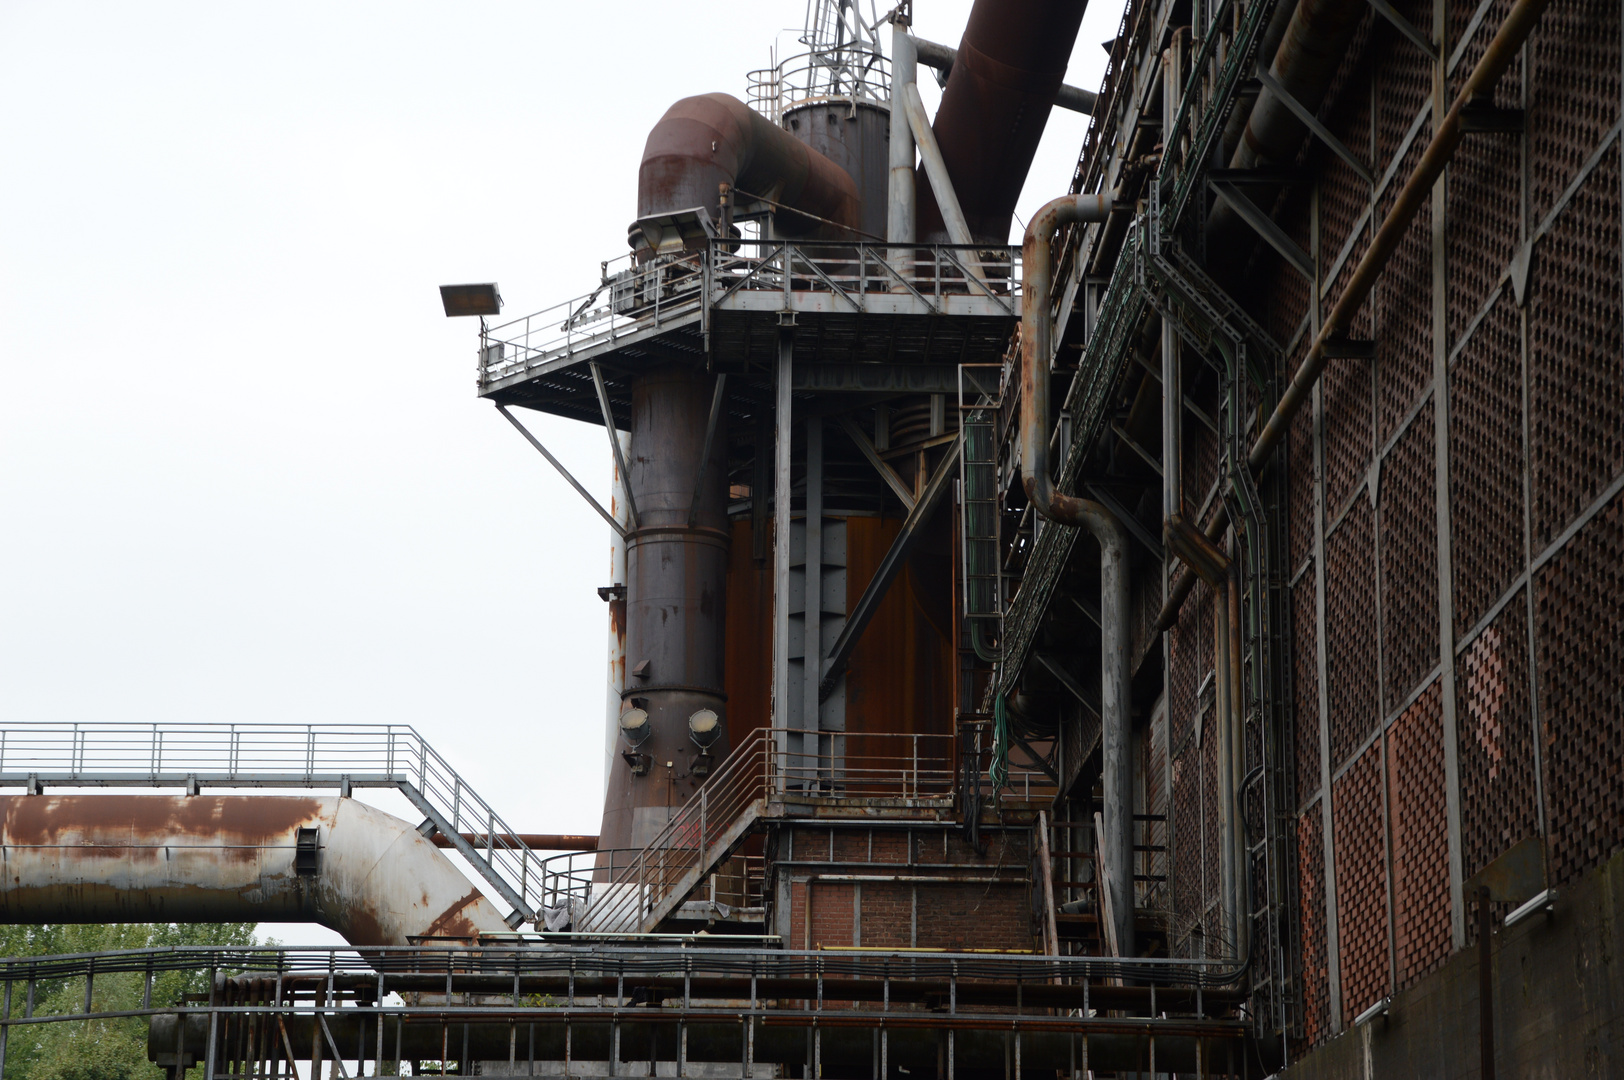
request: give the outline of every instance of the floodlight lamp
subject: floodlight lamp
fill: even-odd
[[[692,740],[703,749],[708,748],[720,736],[722,729],[719,716],[713,709],[701,708],[693,713],[688,719],[688,723]]]
[[[502,306],[502,300],[496,283],[441,285],[440,292],[446,317],[478,316],[493,316],[499,314]]]
[[[621,732],[631,747],[638,747],[649,737],[652,729],[647,711],[641,708],[632,708],[621,714],[620,721]]]

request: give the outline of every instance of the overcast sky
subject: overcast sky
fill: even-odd
[[[475,322],[443,318],[438,283],[497,280],[513,316],[592,290],[600,261],[624,253],[644,135],[675,98],[716,90],[743,96],[746,72],[794,49],[804,1],[579,3],[111,2],[0,0],[0,720],[386,722],[415,725],[518,830],[596,832],[601,805],[606,609],[593,590],[608,580],[608,535],[600,520],[474,391]],[[1027,185],[1019,216],[1068,187],[1086,118],[1057,111]],[[605,499],[610,459],[603,429],[537,415],[532,429]],[[1096,0],[1080,36],[1067,81],[1097,89],[1121,4]],[[956,45],[969,0],[915,0],[919,35]]]

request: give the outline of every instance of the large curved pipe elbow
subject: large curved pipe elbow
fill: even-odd
[[[51,795],[0,797],[0,846],[6,855],[0,889],[0,923],[311,921],[331,928],[355,946],[388,946],[440,941],[470,942],[482,934],[508,931],[498,911],[457,868],[409,823],[353,799],[336,797]]]
[[[840,166],[729,94],[714,93],[684,98],[673,104],[649,133],[638,171],[638,219],[700,207],[713,209],[718,205],[719,185],[726,183],[745,194],[767,198],[785,209],[774,221],[779,234],[848,241],[857,237],[862,205],[855,182]]]
[[[1023,486],[1036,511],[1047,519],[1083,526],[1086,501],[1060,493],[1050,477],[1048,458],[1048,428],[1053,325],[1048,307],[1052,283],[1052,240],[1065,224],[1104,221],[1114,207],[1110,194],[1073,194],[1049,201],[1033,216],[1024,235],[1021,300],[1021,387],[1022,399],[1020,441]]]
[[[1048,456],[1050,365],[1053,349],[1049,300],[1052,283],[1052,241],[1065,224],[1104,221],[1113,207],[1111,195],[1065,195],[1046,204],[1033,216],[1025,235],[1023,249],[1020,446],[1023,486],[1036,512],[1058,523],[1087,528],[1100,546],[1102,768],[1105,790],[1103,854],[1116,940],[1126,955],[1133,952],[1132,794],[1130,682],[1131,672],[1130,588],[1126,532],[1114,515],[1100,503],[1060,493],[1050,474]]]

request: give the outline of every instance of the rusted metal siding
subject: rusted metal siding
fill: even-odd
[[[863,730],[902,733],[948,733],[952,731],[953,642],[950,514],[940,514],[890,589],[853,654],[847,677],[847,752],[853,755],[893,755],[907,752],[895,739],[864,739]],[[847,519],[847,606],[852,610],[903,524],[896,518],[855,517]]]

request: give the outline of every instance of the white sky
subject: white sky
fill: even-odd
[[[644,135],[675,98],[716,90],[743,96],[746,70],[764,66],[778,31],[802,23],[802,0],[717,4],[666,2],[140,2],[0,1],[0,720],[391,722],[415,725],[518,830],[596,832],[600,815],[606,612],[594,589],[608,580],[605,526],[474,391],[475,321],[443,318],[437,284],[498,280],[512,317],[591,290],[600,260],[624,253]],[[601,427],[527,415],[539,437],[606,499],[610,456]],[[1019,216],[1068,186],[1086,120],[1057,110],[1029,180]],[[1096,0],[1081,33],[1067,81],[1097,89],[1121,4]],[[969,0],[916,0],[916,32],[956,45]],[[277,928],[283,940],[329,940],[315,928]],[[931,110],[940,94],[929,78],[921,88]]]

